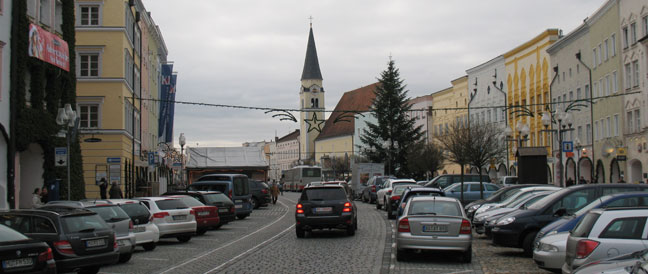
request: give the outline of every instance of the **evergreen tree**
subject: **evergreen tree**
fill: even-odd
[[[411,109],[405,88],[404,81],[400,79],[399,71],[395,66],[394,61],[390,59],[387,69],[381,73],[375,92],[375,96],[370,109],[371,113],[377,120],[376,124],[367,121],[367,127],[360,136],[362,142],[366,147],[361,146],[362,152],[370,161],[385,164],[386,174],[401,176],[410,176],[409,167],[407,163],[407,154],[411,146],[419,142],[422,138],[421,126],[415,127],[414,120],[407,115]]]

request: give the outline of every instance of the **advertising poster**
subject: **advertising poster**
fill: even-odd
[[[29,42],[28,55],[58,67],[66,71],[69,71],[69,55],[68,44],[63,40],[57,36],[33,24],[29,24]]]

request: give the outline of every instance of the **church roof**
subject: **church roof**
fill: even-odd
[[[301,80],[310,79],[314,79],[323,80],[320,69],[316,49],[312,27],[310,29],[308,41],[307,49],[303,71],[302,73]]]
[[[354,114],[352,113],[336,112],[341,110],[348,111],[366,112],[369,111],[375,97],[375,89],[379,83],[376,83],[354,90],[346,92],[341,98],[335,108],[327,120],[320,134],[316,137],[316,141],[334,137],[353,135],[355,128],[355,123]]]

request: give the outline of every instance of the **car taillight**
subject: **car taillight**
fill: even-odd
[[[218,207],[214,207],[212,208],[213,210],[212,212],[215,216],[219,216],[218,211],[219,210]]]
[[[134,225],[131,219],[129,222],[129,230],[133,230],[134,229]]]
[[[471,225],[469,221],[465,219],[463,219],[461,225],[460,230],[460,234],[471,234]]]
[[[170,216],[168,212],[158,212],[153,214],[153,218],[163,218],[167,216]]]
[[[392,194],[392,190],[388,190],[390,191],[387,191],[387,195],[391,195]]]
[[[390,199],[394,201],[396,201],[400,200],[400,196],[391,196],[391,198]]]
[[[68,254],[72,255],[75,254],[69,241],[58,241],[53,243],[55,247],[58,251],[59,252],[63,254]]]
[[[578,241],[576,253],[576,258],[579,259],[585,258],[589,256],[598,246],[599,242],[587,239],[583,240]]]
[[[297,210],[296,211],[297,214],[302,214],[304,213],[303,206],[302,204],[298,203],[296,206]]]
[[[343,212],[351,212],[352,210],[352,206],[350,202],[346,202],[344,205]]]
[[[408,218],[404,218],[400,220],[398,226],[398,232],[411,232],[410,229],[409,222]]]
[[[230,208],[230,212],[233,213],[235,212],[235,207],[233,206],[231,207]]]
[[[190,209],[190,214],[196,216],[196,211],[194,209]]]
[[[262,189],[262,193],[265,194],[269,193],[268,192],[268,190],[266,189]]]
[[[232,199],[232,190],[230,189],[228,193],[230,199]]]
[[[376,187],[377,186],[373,185],[371,187],[371,192],[376,192]]]
[[[39,262],[45,262],[49,260],[53,260],[53,256],[52,249],[48,247],[48,248],[46,251],[39,254],[38,259]]]
[[[115,235],[113,235],[114,240],[113,244],[113,248],[116,250],[117,250],[119,246],[118,247],[118,242]]]

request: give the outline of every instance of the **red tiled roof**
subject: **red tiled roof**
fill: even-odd
[[[336,112],[338,110],[365,112],[369,110],[375,96],[375,89],[379,83],[376,83],[354,90],[346,92],[341,98],[335,108]],[[354,113],[332,112],[325,124],[321,132],[315,140],[321,140],[334,137],[353,135],[355,120],[353,114]],[[342,121],[339,120],[335,122],[341,115],[345,116]],[[350,116],[347,119],[346,116]]]
[[[278,143],[298,138],[300,134],[300,130],[298,129],[293,132],[286,135],[276,140],[276,143]]]

